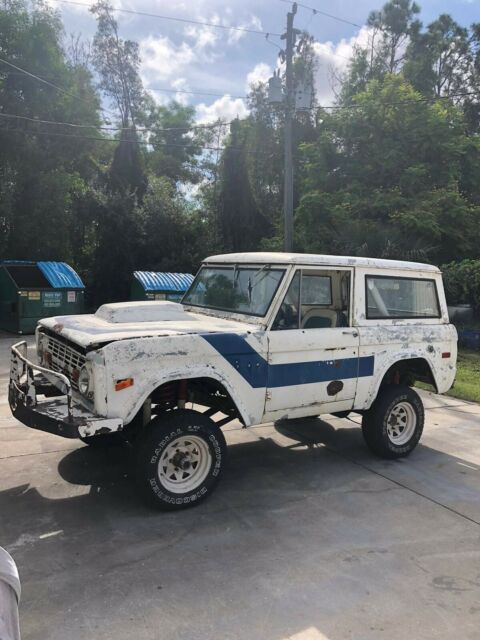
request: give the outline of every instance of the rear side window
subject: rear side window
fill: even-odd
[[[382,276],[366,276],[367,319],[375,319],[398,318],[404,319],[413,318],[434,318],[441,317],[435,280]]]

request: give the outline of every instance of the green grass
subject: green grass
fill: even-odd
[[[462,348],[458,351],[457,366],[457,372],[454,387],[449,390],[445,395],[468,401],[480,402],[480,351],[470,350]],[[428,391],[435,391],[432,385],[416,381],[415,386]]]
[[[480,402],[480,351],[469,350],[465,349],[460,349],[458,354],[457,365],[457,373],[454,387],[448,391],[447,395],[457,398],[470,401]]]

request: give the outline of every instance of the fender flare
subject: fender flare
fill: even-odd
[[[181,380],[186,380],[198,378],[210,378],[220,383],[226,390],[229,394],[243,420],[246,425],[251,424],[251,418],[248,413],[244,404],[230,381],[218,371],[210,368],[191,369],[186,377],[185,371],[172,372],[159,378],[154,382],[143,388],[142,392],[138,399],[128,413],[124,420],[124,424],[129,424],[137,414],[146,400],[156,389],[165,384]]]
[[[390,368],[397,363],[417,359],[425,361],[431,372],[434,383],[438,388],[437,373],[433,363],[426,353],[413,353],[397,352],[390,356],[387,360],[383,362],[382,367],[380,371],[376,371],[371,384],[366,394],[365,403],[364,401],[362,409],[369,409],[375,400],[384,377]]]

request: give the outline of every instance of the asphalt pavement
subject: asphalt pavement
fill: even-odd
[[[6,398],[10,345],[19,338],[3,336],[0,340],[0,544],[12,554],[18,566],[23,590],[20,613],[23,640],[378,640],[480,639],[480,405],[422,392],[427,411],[425,431],[420,445],[409,458],[396,461],[376,460],[363,443],[358,416],[342,420],[331,416],[244,429],[234,423],[225,429],[229,448],[228,468],[217,490],[207,502],[176,514],[151,511],[137,497],[130,478],[130,455],[125,446],[96,451],[78,442],[31,430],[12,419]]]

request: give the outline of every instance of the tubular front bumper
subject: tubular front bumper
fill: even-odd
[[[30,427],[68,438],[78,438],[115,432],[123,429],[123,421],[118,418],[103,418],[87,410],[82,406],[74,403],[72,399],[72,390],[70,380],[63,374],[49,370],[34,363],[27,359],[27,343],[23,341],[11,346],[11,363],[9,389],[9,403],[13,416],[24,424]],[[37,395],[55,396],[38,400]]]

